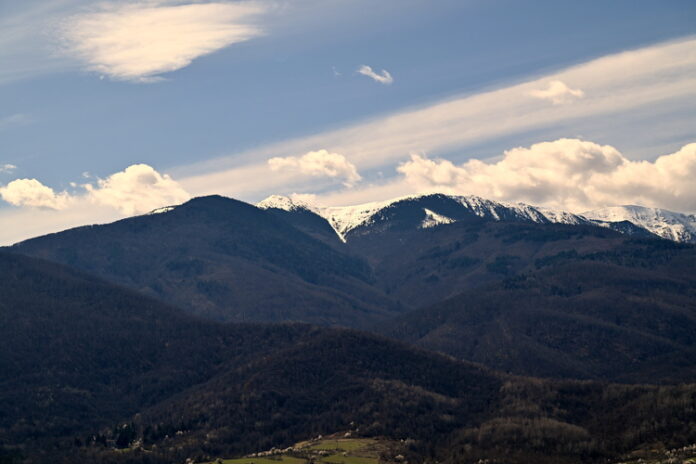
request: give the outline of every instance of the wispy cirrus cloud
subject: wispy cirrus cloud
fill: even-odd
[[[368,77],[377,82],[381,84],[388,85],[393,84],[394,80],[391,74],[387,70],[383,69],[380,73],[376,73],[370,66],[366,65],[362,65],[357,71],[358,73]]]
[[[88,70],[119,80],[142,82],[152,82],[161,79],[161,75],[188,66],[197,58],[217,51],[228,46],[260,36],[264,32],[254,21],[256,16],[265,11],[260,3],[219,1],[215,2],[150,0],[138,2],[105,2],[99,4],[98,10],[72,16],[63,22],[60,33],[68,53],[82,61]]]
[[[4,165],[0,165],[0,173],[10,173],[17,169],[17,166],[12,164],[2,164]]]

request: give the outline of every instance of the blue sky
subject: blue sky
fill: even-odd
[[[674,176],[690,173],[696,123],[695,42],[696,6],[693,1],[381,1],[260,0],[251,2],[176,0],[105,1],[63,0],[0,2],[0,197],[0,240],[4,243],[73,225],[110,220],[196,195],[219,193],[254,202],[271,193],[298,194],[326,204],[361,202],[425,190],[480,194],[507,201],[527,201],[576,211],[625,202],[696,211],[696,193]],[[575,188],[571,193],[550,182],[559,176],[572,176]],[[633,179],[647,176],[656,179],[652,186]],[[667,192],[657,181],[675,186]]]

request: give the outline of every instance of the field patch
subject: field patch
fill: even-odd
[[[297,443],[290,447],[283,449],[274,448],[270,450],[257,452],[240,458],[226,459],[219,458],[208,464],[308,464],[312,463],[335,464],[378,464],[401,463],[404,459],[401,453],[404,444],[398,441],[376,438],[347,438],[343,433],[325,437],[318,437],[314,439]]]

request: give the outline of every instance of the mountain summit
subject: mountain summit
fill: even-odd
[[[471,195],[466,196],[437,194],[402,196],[391,200],[349,206],[329,207],[319,207],[304,201],[280,195],[272,195],[256,205],[260,208],[319,216],[324,219],[342,241],[346,242],[352,237],[383,231],[394,228],[427,228],[471,220],[521,222],[543,224],[594,225],[608,228],[629,235],[646,236],[656,236],[679,242],[696,243],[696,216],[661,209],[630,205],[608,207],[579,214],[520,203],[509,203],[499,202]]]

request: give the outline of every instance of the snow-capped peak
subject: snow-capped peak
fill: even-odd
[[[520,203],[503,203],[471,195],[467,196],[436,194],[406,195],[390,200],[343,207],[318,207],[301,200],[279,195],[271,195],[256,206],[265,209],[273,208],[289,211],[305,210],[310,211],[326,219],[342,241],[346,242],[348,234],[360,228],[360,234],[371,233],[389,228],[392,221],[405,217],[400,211],[412,211],[406,215],[414,215],[414,207],[424,215],[412,227],[430,228],[465,220],[473,214],[484,220],[566,224],[571,225],[601,225],[625,233],[624,229],[616,228],[615,223],[626,221],[661,237],[680,242],[696,242],[696,216],[683,214],[661,209],[636,206],[623,206],[609,207],[580,214]],[[378,224],[376,228],[370,227]]]
[[[691,242],[696,241],[696,216],[688,215],[658,208],[630,205],[608,207],[583,213],[583,216],[601,225],[613,222],[628,221],[649,231],[661,237],[679,242]]]
[[[306,202],[286,196],[278,195],[271,195],[257,204],[256,207],[263,209],[269,209],[273,208],[288,211],[294,211],[304,209],[312,211],[315,209]]]
[[[256,205],[263,209],[274,208],[290,211],[305,209],[313,212],[326,219],[342,240],[346,241],[347,234],[356,229],[369,226],[375,222],[381,213],[404,202],[421,201],[433,206],[421,205],[424,217],[418,227],[427,228],[457,222],[457,216],[473,214],[481,218],[486,218],[497,221],[504,220],[519,220],[540,223],[549,223],[547,222],[574,224],[589,223],[584,218],[567,212],[539,208],[521,203],[511,204],[497,202],[473,195],[467,196],[436,194],[421,194],[404,196],[385,201],[338,207],[319,207],[284,196],[273,195]],[[460,205],[454,217],[438,208],[438,202],[447,202],[450,208]]]

